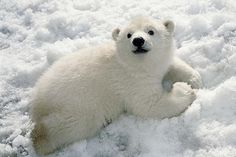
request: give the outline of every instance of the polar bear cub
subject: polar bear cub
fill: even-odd
[[[174,55],[174,45],[173,38],[174,24],[170,21],[160,21],[145,17],[141,17],[133,20],[127,27],[120,29],[115,29],[112,34],[114,42],[100,46],[81,50],[80,52],[65,56],[53,64],[47,72],[43,74],[36,84],[32,104],[32,121],[36,124],[31,134],[35,150],[40,154],[47,154],[67,144],[80,140],[94,136],[104,125],[117,118],[123,111],[146,118],[164,118],[178,115],[186,109],[195,99],[195,94],[193,88],[199,88],[201,84],[200,74]],[[161,84],[164,77],[171,80],[174,84],[170,91],[166,91]]]

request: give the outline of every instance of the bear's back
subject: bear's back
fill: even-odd
[[[44,73],[38,81],[35,88],[34,93],[35,94],[33,102],[33,112],[40,112],[41,109],[42,114],[39,116],[50,114],[50,109],[55,110],[55,106],[60,108],[61,105],[72,105],[80,96],[80,100],[84,99],[88,99],[88,97],[103,97],[98,94],[105,94],[109,87],[110,75],[110,70],[112,70],[115,62],[114,59],[114,45],[110,44],[86,49],[80,51],[66,56],[62,58],[57,61],[50,67],[48,71]],[[99,89],[102,91],[94,91],[94,89]]]

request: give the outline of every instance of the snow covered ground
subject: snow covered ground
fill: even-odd
[[[133,17],[141,14],[163,19],[172,19],[176,24],[176,31],[175,36],[178,49],[177,54],[200,72],[204,83],[204,89],[199,90],[197,99],[188,109],[185,113],[178,117],[161,120],[144,120],[128,115],[123,115],[116,121],[104,129],[96,137],[76,143],[54,153],[49,157],[169,157],[236,157],[236,151],[236,0],[180,0],[176,1],[166,0],[135,1],[127,0],[52,0],[0,0],[0,157],[15,156],[36,156],[33,150],[29,136],[32,126],[28,114],[29,108],[30,92],[39,76],[57,59],[62,56],[92,45],[96,45],[111,40],[111,31],[118,26],[122,26]]]

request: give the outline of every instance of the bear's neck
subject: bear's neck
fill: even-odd
[[[153,79],[157,81],[162,82],[162,81],[170,66],[173,61],[173,56],[171,53],[169,56],[164,59],[162,58],[159,59],[149,63],[150,64],[145,64],[145,66],[130,66],[120,61],[117,62],[119,62],[118,64],[120,68],[123,72],[122,73],[128,77],[133,80],[137,79],[140,80],[140,78],[145,78],[148,80],[152,78]]]
[[[123,69],[125,74],[129,77],[133,79],[133,81],[137,79],[137,80],[144,79],[147,81],[149,80],[152,81],[158,82],[162,82],[162,81],[170,66],[170,63],[172,62],[167,62],[169,63],[165,63],[165,65],[159,66],[161,65],[157,66],[153,65],[153,66],[149,68],[137,69],[133,69],[125,68]]]

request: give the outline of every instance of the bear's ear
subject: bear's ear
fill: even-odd
[[[163,21],[165,22],[163,23],[166,28],[168,32],[173,33],[174,31],[174,27],[175,27],[174,23],[170,20],[165,20],[167,21]]]
[[[120,30],[121,29],[117,28],[113,30],[112,35],[113,39],[116,41],[120,32]]]

